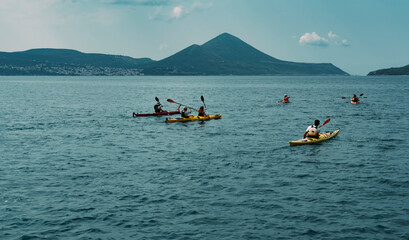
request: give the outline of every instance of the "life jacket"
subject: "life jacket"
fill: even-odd
[[[156,113],[161,112],[161,104],[160,103],[156,103],[158,104],[154,105],[154,109]]]
[[[206,115],[204,111],[203,109],[203,111],[199,111],[198,116],[206,116]]]
[[[314,137],[318,138],[319,136],[318,130],[317,126],[313,125],[312,125],[310,129],[308,131],[308,137],[313,137],[314,139]]]
[[[188,118],[189,116],[187,112],[187,111],[182,110],[181,115],[182,118]]]
[[[283,101],[284,103],[288,103],[289,101],[289,97],[284,97]]]

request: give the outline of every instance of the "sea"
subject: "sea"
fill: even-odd
[[[409,76],[336,76],[302,77],[276,76],[145,76],[111,77],[1,76],[0,81],[0,239],[209,239],[409,239]],[[203,105],[202,95],[209,114],[222,114],[222,119],[200,122],[166,123],[166,119],[179,116],[133,117],[133,113],[151,113],[157,96],[166,110],[176,110],[178,104],[168,102],[169,99],[196,109]],[[321,128],[321,132],[340,130],[339,136],[316,145],[290,146],[289,141],[301,139],[306,129],[315,119],[331,121]],[[362,95],[359,105],[351,105],[348,100],[353,94]],[[290,104],[278,103],[285,93],[290,97]]]

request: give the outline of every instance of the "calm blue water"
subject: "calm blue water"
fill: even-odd
[[[408,135],[409,77],[0,77],[0,239],[359,239],[409,239],[409,190]],[[198,108],[201,104],[200,95],[205,97],[209,114],[222,113],[222,119],[203,122],[165,123],[165,117],[132,118],[132,112],[152,112],[156,95],[167,110],[174,110],[178,105],[166,102],[166,97]],[[300,139],[304,131],[316,118],[322,120],[333,119],[321,129],[329,131],[341,128],[340,134],[335,138],[319,145],[289,147],[288,141]],[[350,105],[341,96],[350,97],[354,93],[367,95],[359,105]],[[291,96],[291,104],[277,104],[284,93]]]

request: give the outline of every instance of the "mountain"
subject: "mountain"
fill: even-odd
[[[201,45],[192,45],[169,57],[159,61],[146,64],[142,72],[146,75],[348,75],[347,73],[329,63],[299,63],[279,60],[260,51],[236,37],[227,33],[223,33],[215,38]]]
[[[329,63],[299,63],[279,60],[260,51],[234,36],[227,33],[224,33],[201,45],[192,45],[173,55],[159,61],[154,61],[149,58],[141,58],[137,59],[125,56],[115,55],[84,53],[75,50],[63,49],[36,49],[20,52],[0,52],[0,75],[138,75],[142,74],[147,75],[348,75],[347,73]]]
[[[409,75],[409,65],[406,65],[406,66],[395,68],[382,69],[374,71],[368,73],[368,76],[379,75]]]
[[[153,60],[146,58],[135,59],[127,56],[101,54],[83,53],[75,50],[63,49],[33,49],[28,51],[7,53],[8,52],[0,52],[0,75],[134,75],[138,74],[139,68],[144,64],[153,62]]]

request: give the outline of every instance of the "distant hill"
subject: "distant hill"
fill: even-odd
[[[299,63],[279,60],[264,53],[244,42],[238,38],[227,33],[224,33],[202,45],[192,45],[171,56],[159,61],[154,61],[149,58],[141,58],[137,59],[125,56],[115,55],[84,53],[75,50],[63,49],[36,49],[20,52],[0,52],[0,75],[142,75],[261,75],[349,75],[330,63]]]
[[[148,58],[135,59],[127,56],[100,54],[84,53],[75,50],[63,49],[33,49],[28,51],[7,53],[8,52],[0,52],[0,75],[134,75],[138,73],[138,69],[144,64],[154,61]]]
[[[202,45],[193,45],[165,59],[145,65],[142,72],[146,75],[348,75],[347,73],[329,63],[299,63],[279,60],[260,51],[234,36],[227,33],[224,33]]]
[[[409,75],[409,65],[406,65],[406,66],[395,68],[382,69],[374,71],[368,73],[368,76],[379,75]]]

